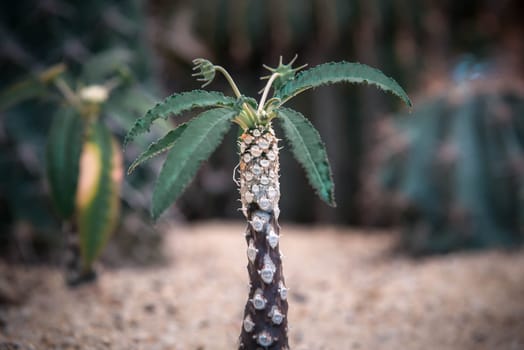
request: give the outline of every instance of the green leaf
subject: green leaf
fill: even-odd
[[[148,111],[144,116],[136,120],[135,124],[125,137],[124,146],[133,140],[138,135],[148,131],[155,120],[161,118],[166,119],[170,115],[176,115],[188,110],[195,108],[201,108],[217,106],[234,106],[236,99],[226,96],[219,92],[200,90],[192,90],[194,91],[180,93],[171,95]]]
[[[318,132],[310,122],[300,113],[291,109],[285,108],[278,108],[279,119],[286,136],[291,145],[292,151],[297,161],[301,164],[305,171],[308,179],[311,185],[315,190],[321,199],[331,206],[336,206],[334,195],[334,185],[332,179],[332,174],[325,147]]]
[[[90,127],[87,140],[83,148],[80,166],[80,174],[76,202],[76,212],[80,241],[80,247],[84,269],[90,269],[93,262],[99,255],[117,224],[120,210],[119,190],[122,163],[120,150],[108,129],[102,123],[98,122]]]
[[[283,85],[280,89],[275,92],[275,96],[284,101],[308,89],[324,85],[342,82],[355,83],[365,83],[374,85],[385,91],[390,92],[398,96],[409,106],[411,106],[411,101],[403,89],[396,81],[391,78],[386,76],[379,70],[363,64],[357,63],[344,62],[335,62],[322,64],[307,70],[299,72],[296,77]]]
[[[189,122],[186,129],[178,139],[175,147],[171,149],[161,171],[154,190],[152,204],[152,217],[156,220],[163,211],[180,195],[199,169],[201,162],[207,159],[220,143],[226,133],[232,124],[231,120],[237,115],[238,111],[227,108],[216,108],[202,113],[194,119]]]
[[[80,115],[74,110],[70,108],[60,108],[53,118],[48,139],[46,157],[46,165],[47,175],[53,204],[60,216],[67,219],[73,215],[78,176],[79,172],[79,162],[83,141],[83,134],[84,124]]]
[[[138,165],[172,148],[175,144],[178,139],[182,134],[187,127],[187,124],[181,124],[175,129],[170,131],[164,136],[156,142],[152,143],[148,148],[148,149],[138,156],[136,160],[131,164],[128,170],[128,174],[132,173]]]

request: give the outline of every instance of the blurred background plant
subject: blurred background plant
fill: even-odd
[[[92,93],[107,93],[107,100],[91,105],[104,120],[104,124],[92,128],[98,130],[106,126],[120,139],[134,122],[154,101],[154,90],[148,80],[148,58],[143,52],[143,41],[137,39],[140,22],[143,17],[137,3],[109,4],[103,2],[87,5],[80,2],[76,5],[67,2],[45,3],[29,1],[8,5],[8,11],[1,11],[0,36],[3,42],[1,62],[3,77],[0,88],[0,149],[0,169],[2,176],[0,187],[1,224],[0,235],[2,253],[13,258],[31,262],[50,259],[58,263],[61,259],[61,247],[65,244],[64,236],[59,234],[61,227],[57,214],[66,219],[70,217],[68,210],[53,210],[48,193],[50,189],[45,174],[47,135],[67,126],[57,121],[52,129],[52,120],[77,112],[90,103],[84,103]],[[161,236],[147,223],[148,211],[147,201],[140,192],[149,185],[154,167],[145,167],[131,177],[127,177],[122,185],[121,199],[124,214],[113,242],[109,246],[105,259],[109,264],[157,262],[161,260]],[[64,139],[64,146],[72,148],[71,139]],[[167,125],[160,123],[156,132],[161,132]],[[56,200],[57,186],[50,186]],[[72,100],[82,100],[82,106],[76,106]],[[56,181],[62,180],[67,176],[63,174]],[[104,13],[106,17],[99,18],[99,13]],[[100,24],[93,27],[93,20]],[[36,31],[34,23],[39,23]]]
[[[62,94],[65,101],[53,117],[47,141],[46,164],[47,181],[55,210],[62,220],[62,235],[67,235],[66,280],[70,286],[93,280],[96,275],[93,264],[102,251],[120,218],[120,207],[119,202],[121,182],[123,176],[121,148],[100,117],[103,105],[110,97],[111,92],[119,83],[117,79],[109,80],[103,85],[88,85],[75,92],[61,76],[50,79]]]
[[[524,242],[524,84],[515,85],[514,81],[502,81],[485,75],[472,80],[458,81],[439,95],[421,103],[410,116],[402,116],[382,128],[381,158],[377,174],[383,186],[391,191],[391,198],[382,202],[390,205],[389,211],[398,213],[400,222],[404,228],[400,246],[415,254],[444,253],[454,249],[499,246],[510,247]]]
[[[449,117],[434,119],[438,129],[449,130],[440,123],[451,123],[462,103],[452,104],[442,92],[455,85],[456,73],[467,62],[475,62],[476,70],[464,70],[463,80],[488,73],[499,81],[522,82],[524,74],[524,26],[521,19],[524,3],[515,0],[493,1],[472,1],[357,0],[251,1],[228,0],[166,1],[162,0],[85,2],[57,0],[47,1],[23,0],[0,4],[0,66],[2,70],[1,88],[6,88],[30,72],[41,72],[55,62],[64,62],[76,78],[90,56],[107,50],[127,52],[129,72],[134,78],[130,84],[160,100],[169,92],[195,89],[198,85],[187,75],[194,57],[206,57],[228,69],[246,94],[254,95],[262,86],[252,78],[262,73],[262,62],[273,66],[282,54],[287,61],[298,53],[298,65],[308,63],[312,66],[325,61],[358,61],[377,67],[400,83],[414,99],[415,115],[433,105]],[[384,193],[378,180],[384,130],[390,130],[392,116],[385,114],[403,107],[372,89],[356,89],[350,86],[322,88],[306,98],[297,98],[291,106],[319,119],[313,121],[326,142],[333,169],[338,207],[334,210],[322,205],[307,188],[307,181],[289,153],[282,153],[282,221],[389,226],[399,224],[400,211]],[[55,105],[44,95],[39,103],[26,103],[2,112],[0,142],[2,149],[2,186],[0,196],[2,224],[15,229],[18,243],[37,228],[48,243],[53,234],[53,221],[45,200],[42,178],[43,144]],[[169,214],[190,219],[227,218],[238,219],[237,194],[232,188],[230,171],[237,162],[232,142],[224,142]],[[143,111],[127,104],[138,104],[139,98],[119,98],[115,89],[114,102],[107,104],[108,126],[119,137]],[[124,207],[147,208],[148,198],[141,195],[143,186],[152,185],[152,174],[158,171],[159,163],[154,161],[123,184]],[[465,158],[499,167],[476,148],[462,145]],[[472,110],[486,96],[505,96],[503,89],[470,96],[464,103]],[[129,228],[148,227],[140,217],[126,216],[134,223],[124,225]],[[138,145],[126,152],[127,163],[141,149]],[[491,190],[501,196],[509,192],[492,188],[496,181],[486,181]],[[404,126],[406,130],[422,128],[425,123],[413,121],[413,126]],[[496,118],[483,111],[475,114],[480,119]],[[516,107],[511,107],[515,121],[523,117]],[[217,82],[211,86],[214,91],[226,88]],[[518,89],[513,89],[512,96],[522,96]],[[515,213],[507,211],[512,220],[518,220]],[[226,136],[232,141],[236,136],[232,133]],[[7,229],[2,229],[2,237],[6,238]],[[492,78],[480,84],[491,84]],[[450,243],[448,247],[465,245]]]

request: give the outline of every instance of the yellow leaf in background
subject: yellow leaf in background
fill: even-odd
[[[102,251],[112,233],[118,225],[120,212],[120,187],[123,177],[123,158],[120,146],[104,125],[100,123],[95,123],[88,132],[87,140],[84,146],[80,162],[80,173],[76,201],[76,216],[80,238],[80,247],[84,269],[89,270],[96,259]]]
[[[113,146],[113,151],[112,168],[111,177],[114,183],[118,185],[120,185],[123,179],[124,174],[123,165],[123,157],[121,149],[119,144],[113,137],[112,148]]]
[[[86,207],[94,198],[96,194],[101,175],[102,166],[101,161],[101,152],[99,146],[95,143],[89,141],[84,144],[81,156],[80,163],[79,179],[76,197],[77,208],[81,209]]]

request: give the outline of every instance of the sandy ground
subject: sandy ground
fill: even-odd
[[[281,247],[285,255],[284,266],[287,283],[290,288],[290,344],[294,350],[347,349],[462,349],[484,349],[511,350],[524,349],[524,251],[507,252],[497,251],[458,254],[414,260],[390,254],[394,236],[380,233],[371,234],[334,228],[311,228],[283,225]],[[247,290],[246,257],[242,223],[210,223],[180,227],[167,235],[165,246],[170,263],[160,267],[144,269],[126,268],[103,271],[97,284],[72,290],[65,288],[60,271],[52,268],[14,267],[0,263],[1,285],[5,295],[14,294],[8,306],[0,306],[0,349],[147,349],[206,350],[235,349]]]

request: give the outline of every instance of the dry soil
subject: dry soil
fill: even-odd
[[[402,349],[513,350],[524,349],[524,251],[497,251],[460,253],[414,260],[391,252],[395,235],[377,232],[371,233],[346,229],[301,227],[283,224],[281,248],[285,255],[284,271],[290,292],[290,345],[294,350],[347,349]],[[235,349],[244,305],[248,290],[243,225],[239,223],[210,223],[177,227],[166,235],[165,248],[169,263],[161,267],[105,269],[96,284],[74,289],[64,287],[61,271],[55,268],[10,266],[0,262],[0,291],[5,305],[0,307],[0,349],[89,349],[206,350]]]

